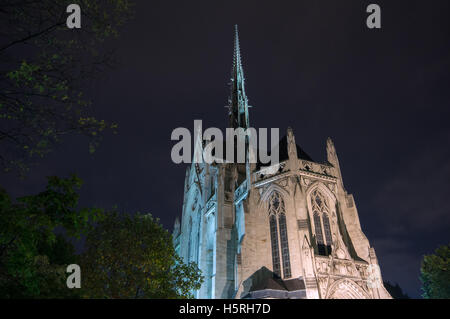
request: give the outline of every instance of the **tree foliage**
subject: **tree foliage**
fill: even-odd
[[[14,202],[4,190],[0,190],[0,298],[49,298],[73,296],[72,292],[67,289],[65,268],[68,264],[77,262],[72,245],[61,235],[56,235],[56,229],[64,229],[68,237],[78,237],[92,228],[91,222],[98,220],[102,217],[102,210],[93,208],[89,209],[77,209],[78,203],[78,191],[82,181],[75,176],[64,179],[56,177],[50,177],[45,191],[35,195],[23,197]]]
[[[65,8],[74,1],[66,0],[3,0],[0,10],[0,166],[7,170],[18,167],[22,173],[28,169],[28,164],[34,157],[41,157],[48,153],[63,136],[70,133],[81,134],[89,138],[89,149],[92,153],[98,145],[105,130],[115,130],[118,125],[94,118],[90,103],[84,93],[87,79],[95,77],[114,65],[114,50],[108,49],[107,40],[117,37],[121,28],[131,15],[131,5],[129,0],[78,0],[82,14],[82,27],[78,29],[67,29],[66,22],[68,15]]]
[[[149,215],[137,214],[133,216],[127,215],[120,215],[114,210],[88,235],[86,242],[86,252],[81,256],[82,282],[82,296],[90,298],[187,298],[192,297],[191,290],[199,288],[203,279],[195,263],[184,264],[173,249],[171,234],[161,226],[158,220]]]
[[[421,276],[423,296],[424,298],[439,299],[450,299],[450,244],[446,245],[443,245],[436,249],[434,254],[426,255],[424,256],[421,267]]]

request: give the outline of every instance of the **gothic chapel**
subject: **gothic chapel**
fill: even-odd
[[[178,218],[175,222],[173,237],[176,252],[187,262],[196,262],[204,277],[204,282],[200,289],[194,292],[195,298],[258,298],[345,299],[392,298],[383,286],[375,251],[361,229],[358,213],[353,197],[344,187],[336,150],[331,139],[326,142],[327,161],[323,163],[314,161],[296,144],[292,128],[287,128],[287,134],[279,142],[279,169],[274,171],[248,162],[242,164],[230,163],[221,164],[193,163],[186,171],[181,224]],[[248,102],[245,90],[238,35],[236,26],[229,107],[230,128],[249,128]],[[195,147],[203,147],[205,143],[197,142]]]

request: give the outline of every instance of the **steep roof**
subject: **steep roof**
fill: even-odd
[[[280,163],[289,159],[287,135],[284,135],[280,140],[277,146],[278,146],[279,150],[279,161]],[[297,154],[298,158],[301,159],[309,161],[313,161],[313,160],[300,146],[296,144]],[[265,164],[261,163],[259,156],[259,149],[258,151],[258,157],[257,170],[264,166],[268,166]]]
[[[288,148],[287,135],[284,135],[280,140],[276,147],[274,149],[277,147],[279,148],[279,162],[285,161],[289,159]],[[298,158],[309,161],[314,161],[300,146],[296,144],[297,154]],[[256,167],[258,171],[262,166],[266,166],[269,164],[263,164],[260,159],[259,153],[259,149],[258,147],[256,157],[257,155],[257,163]],[[225,159],[226,157],[227,144],[226,141],[222,141],[223,150],[223,154],[222,158]],[[237,145],[234,144],[235,151],[234,152],[234,162],[237,163],[237,153],[236,149]],[[203,148],[209,143],[203,140]],[[213,152],[213,156],[216,156],[215,149]]]
[[[248,286],[248,289],[243,298],[305,298],[305,284],[303,278],[282,279],[270,270],[263,266],[254,273],[244,282],[244,286]]]
[[[289,158],[287,145],[288,145],[287,139],[287,135],[284,135],[280,140],[279,144],[280,158],[280,162],[288,159]],[[300,146],[296,144],[298,158],[310,161],[314,161],[313,160]]]

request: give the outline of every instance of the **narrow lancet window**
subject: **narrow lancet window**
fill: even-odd
[[[188,262],[192,260],[192,255],[191,257],[192,251],[192,217],[189,218],[188,231],[188,254],[187,256]]]
[[[331,252],[332,237],[331,234],[330,224],[329,220],[328,215],[327,213],[323,213],[322,217],[324,229],[325,237],[327,245],[326,246],[327,254],[330,254]]]
[[[284,278],[290,278],[291,276],[291,271],[290,260],[288,242],[287,232],[286,221],[286,217],[284,213],[280,213],[278,218],[279,222],[280,233],[281,245],[281,249],[283,265],[283,270]]]
[[[316,237],[317,245],[319,254],[321,255],[325,255],[325,246],[323,237],[322,230],[320,215],[316,212],[314,212],[314,221]]]
[[[275,274],[281,277],[280,261],[279,250],[278,238],[277,223],[275,215],[271,215],[270,218],[270,223],[271,243],[272,253],[273,271]]]
[[[317,247],[319,255],[329,255],[331,252],[332,240],[332,236],[329,217],[328,216],[329,208],[327,200],[317,189],[311,193],[311,204],[313,211],[313,216]]]
[[[273,192],[269,199],[269,218],[270,224],[271,244],[272,252],[273,272],[281,277],[287,278],[291,277],[291,271],[289,250],[287,228],[284,202],[281,196],[278,192]],[[281,252],[281,258],[279,257]]]

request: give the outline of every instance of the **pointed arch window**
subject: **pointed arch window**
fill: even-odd
[[[273,272],[279,276],[285,278],[291,278],[291,271],[289,249],[286,218],[285,213],[285,205],[281,194],[275,191],[269,196],[269,217],[272,253]]]
[[[316,189],[311,194],[311,205],[313,212],[314,225],[317,245],[319,255],[327,255],[331,254],[332,238],[329,216],[328,215],[329,209],[328,202],[326,198],[320,191]]]

